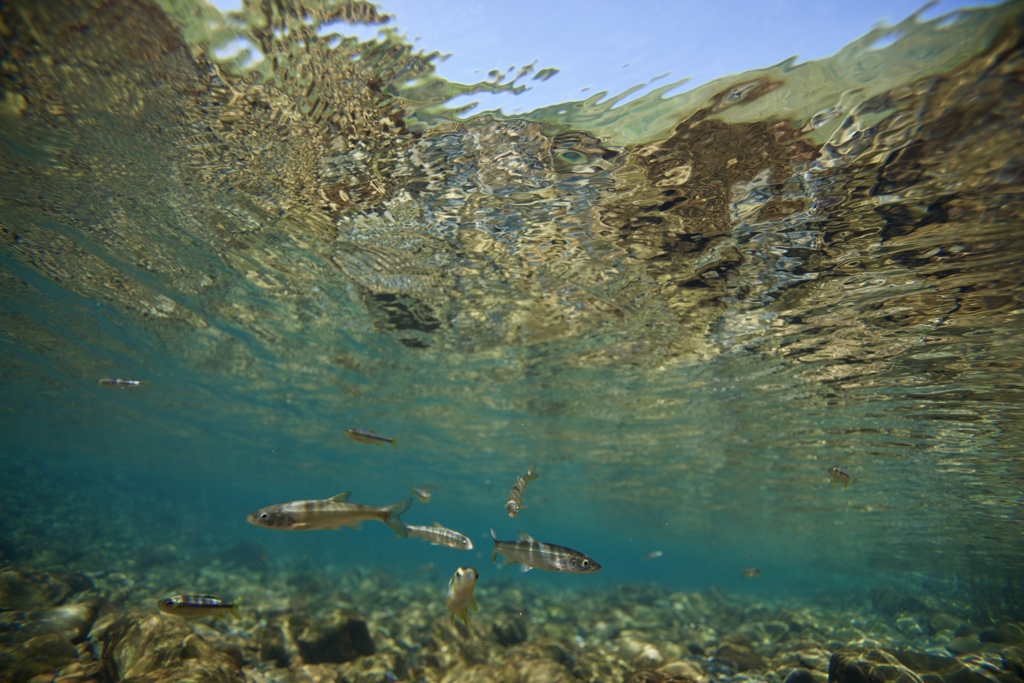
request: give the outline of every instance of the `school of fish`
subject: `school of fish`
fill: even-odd
[[[388,526],[400,538],[417,537],[434,545],[459,550],[472,550],[474,546],[468,536],[435,522],[429,526],[407,524],[401,519],[414,502],[412,496],[383,507],[349,502],[351,492],[346,491],[322,500],[298,500],[266,506],[247,515],[247,522],[259,527],[288,531],[332,530],[347,527],[357,528],[362,521],[378,521]],[[518,564],[522,572],[538,569],[560,573],[581,574],[598,572],[602,567],[596,560],[577,550],[552,543],[538,541],[523,531],[517,532],[517,541],[500,541],[495,531],[490,529],[493,545],[491,560],[496,564],[500,555],[503,564]],[[157,608],[164,613],[184,617],[232,616],[239,618],[237,601],[232,603],[211,595],[175,595],[158,601]],[[448,583],[445,599],[452,626],[457,618],[468,626],[468,610],[478,610],[474,592],[480,574],[472,567],[458,567]],[[532,463],[524,475],[517,475],[504,507],[509,517],[515,517],[524,509],[523,498],[527,484],[540,478]],[[371,430],[346,429],[343,434],[358,443],[377,446],[388,443],[397,449],[397,438],[382,436]],[[848,470],[832,465],[827,469],[831,484],[847,488],[852,480]],[[117,387],[140,387],[148,384],[142,380],[101,379],[98,384]],[[431,500],[431,494],[425,486],[410,486],[413,495],[424,504]],[[760,575],[760,568],[741,568],[741,577],[752,578]],[[656,550],[646,554],[641,560],[648,561],[661,557],[663,552]]]

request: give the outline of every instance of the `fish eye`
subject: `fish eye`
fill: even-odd
[[[259,519],[264,520],[264,521],[269,519],[269,514],[265,512],[264,512],[260,514]]]
[[[590,562],[588,559],[584,559],[581,564],[582,568],[587,568],[590,566]]]

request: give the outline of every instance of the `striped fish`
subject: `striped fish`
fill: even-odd
[[[495,532],[492,528],[491,533],[494,543],[492,555],[492,563],[496,561],[497,554],[501,554],[511,563],[519,563],[523,572],[536,568],[550,571],[570,573],[592,573],[601,569],[601,565],[584,554],[569,548],[537,541],[524,532],[518,531],[518,541],[499,541]]]
[[[462,550],[473,550],[473,545],[470,539],[466,536],[456,531],[446,528],[435,522],[432,526],[422,526],[406,525],[409,534],[423,539],[428,541],[432,544]]]
[[[535,465],[531,464],[525,476],[518,476],[510,492],[506,506],[509,517],[515,517],[521,508],[525,507],[522,503],[522,498],[527,482],[537,479],[539,475],[535,472]]]
[[[229,614],[238,619],[238,602],[230,603],[213,596],[205,595],[176,595],[158,601],[157,605],[159,610],[168,614],[185,617],[202,617],[213,616],[224,617]]]
[[[361,521],[372,520],[381,521],[389,526],[402,538],[408,537],[408,529],[399,517],[409,509],[413,501],[411,497],[389,506],[377,507],[347,502],[351,492],[344,492],[327,499],[296,501],[269,506],[247,515],[247,522],[261,527],[284,530],[312,530],[335,529],[347,526],[357,526]]]

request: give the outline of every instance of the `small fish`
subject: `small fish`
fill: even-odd
[[[379,446],[385,443],[390,443],[392,447],[397,449],[397,437],[388,437],[382,436],[371,430],[351,428],[345,430],[344,433],[347,437],[359,443]]]
[[[411,491],[421,503],[426,503],[430,502],[432,494],[424,487],[418,487],[412,486]]]
[[[750,567],[741,569],[741,576],[745,578],[753,578],[759,576],[761,573],[761,569],[754,567]]]
[[[134,388],[146,386],[149,382],[142,380],[136,380],[116,378],[105,378],[97,380],[99,385],[104,386],[123,388]]]
[[[650,561],[659,558],[663,556],[663,552],[659,550],[655,550],[646,554],[642,557],[642,561]]]
[[[428,541],[432,544],[462,550],[473,550],[473,545],[470,539],[466,536],[456,531],[446,528],[436,522],[431,526],[423,526],[405,525],[410,535],[418,537]]]
[[[848,488],[852,480],[851,475],[844,469],[837,466],[828,467],[828,472],[830,479],[832,485],[838,484],[842,484],[843,488]]]
[[[413,501],[411,497],[389,506],[379,507],[353,503],[349,503],[350,492],[344,492],[323,500],[306,500],[283,503],[266,507],[249,514],[246,519],[250,523],[261,527],[284,530],[312,530],[335,529],[347,526],[355,526],[366,520],[374,520],[383,522],[393,529],[398,535],[404,538],[409,536],[407,528],[400,518],[409,508]]]
[[[214,616],[226,618],[225,614],[231,614],[234,618],[239,619],[238,602],[230,603],[210,595],[176,595],[158,601],[157,605],[159,610],[168,614],[185,617],[201,617]]]
[[[506,507],[509,517],[515,517],[521,509],[525,507],[522,503],[522,498],[527,482],[537,479],[539,475],[535,472],[535,465],[531,464],[527,472],[524,476],[517,476],[516,480],[510,491]]]
[[[584,554],[569,548],[537,541],[524,532],[518,531],[518,541],[499,541],[493,529],[491,529],[491,535],[494,541],[494,547],[492,553],[492,562],[495,562],[498,554],[503,555],[509,562],[520,564],[523,572],[536,568],[549,571],[572,573],[592,573],[601,569],[601,565]]]
[[[478,575],[475,569],[468,567],[459,567],[455,572],[449,582],[445,600],[447,606],[450,612],[450,622],[453,626],[457,616],[468,626],[468,609],[478,611],[478,606],[475,600],[474,591]]]

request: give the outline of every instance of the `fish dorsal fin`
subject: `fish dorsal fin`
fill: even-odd
[[[537,542],[530,535],[522,531],[518,531],[517,534],[519,541],[530,542]]]
[[[441,524],[435,521],[434,521],[432,526],[436,528],[444,528]]]
[[[329,499],[330,501],[340,503],[347,502],[351,494],[350,490],[338,494],[334,496]]]

